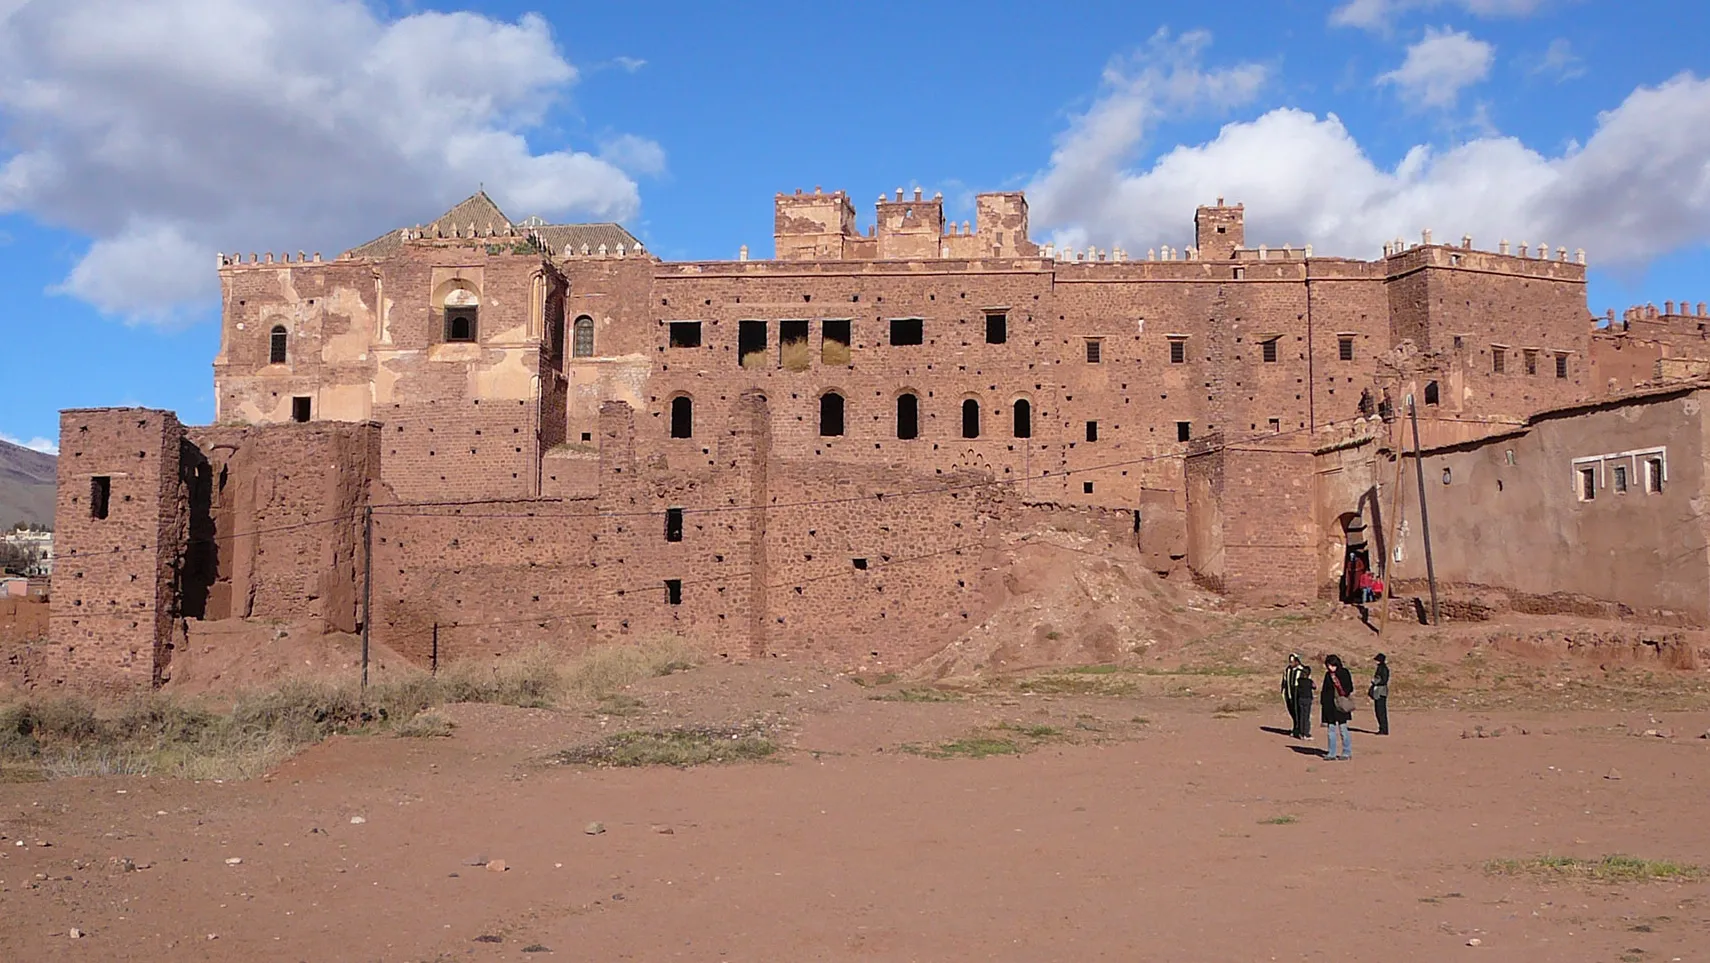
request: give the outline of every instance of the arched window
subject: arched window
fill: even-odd
[[[691,438],[693,434],[693,400],[687,396],[679,396],[672,399],[671,406],[671,429],[670,434],[672,438]]]
[[[1018,399],[1014,404],[1014,416],[1013,435],[1017,438],[1031,438],[1031,406],[1029,401],[1025,399]]]
[[[896,438],[904,440],[913,439],[919,437],[919,400],[917,394],[905,393],[898,396],[896,403]]]
[[[845,401],[843,396],[834,391],[826,393],[820,397],[819,435],[823,437],[835,437],[844,435]]]
[[[1426,383],[1424,394],[1424,401],[1426,405],[1435,406],[1440,404],[1440,393],[1438,383],[1434,381]]]
[[[963,402],[962,409],[962,436],[969,439],[978,438],[980,434],[980,411],[979,402],[974,399],[968,399]]]
[[[578,357],[590,357],[594,355],[594,323],[591,317],[585,315],[577,318],[574,323],[573,332],[573,356]]]
[[[283,326],[274,326],[270,335],[270,364],[286,364],[288,359],[288,336],[287,329]]]
[[[478,340],[478,321],[479,299],[475,292],[465,287],[456,287],[448,293],[444,302],[444,340],[448,342],[473,342]]]

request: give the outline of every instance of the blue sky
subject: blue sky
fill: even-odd
[[[1295,0],[1207,5],[1132,3],[751,4],[714,17],[703,4],[369,3],[345,0],[251,3],[193,0],[0,0],[0,282],[9,292],[0,357],[0,437],[51,443],[60,407],[136,404],[173,408],[192,424],[212,418],[211,362],[218,345],[214,251],[340,250],[402,225],[426,221],[483,183],[512,217],[623,221],[663,258],[717,258],[769,253],[774,191],[848,189],[866,224],[876,194],[901,187],[943,192],[952,216],[969,219],[975,190],[1028,189],[1037,240],[1143,249],[1188,243],[1193,207],[1220,195],[1247,204],[1250,243],[1313,243],[1317,252],[1376,257],[1384,240],[1432,227],[1438,239],[1540,241],[1589,253],[1593,313],[1642,301],[1710,300],[1710,71],[1697,39],[1710,35],[1710,4],[1566,0]]]

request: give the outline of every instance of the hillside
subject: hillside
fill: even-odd
[[[54,514],[57,464],[56,457],[0,440],[0,528],[9,528],[19,522],[52,524]]]

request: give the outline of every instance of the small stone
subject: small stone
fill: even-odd
[[[1466,945],[1470,947],[1477,947],[1483,944],[1479,938],[1472,938],[1467,941]]]
[[[589,835],[597,835],[602,834],[606,831],[602,822],[589,822],[585,828],[585,833]]]
[[[1618,770],[1611,768],[1604,778],[1607,780],[1619,780],[1622,778]]]
[[[653,833],[668,835],[674,834],[674,828],[668,825],[659,824],[652,826]]]
[[[219,937],[217,933],[209,933],[206,938],[211,941],[213,940],[217,940]]]
[[[467,858],[461,862],[463,866],[481,867],[486,865],[490,860],[484,855],[477,855]]]
[[[1649,737],[1655,737],[1660,736],[1660,732],[1656,729],[1648,729],[1643,731],[1643,735]]]
[[[501,860],[494,860],[486,863],[485,867],[488,871],[498,873],[506,872],[508,868],[507,864]]]
[[[358,815],[350,817],[349,823],[353,825],[360,825],[365,823],[366,821],[365,817]]]
[[[83,931],[77,928],[72,928],[69,932],[69,938],[74,940],[83,938],[85,934]]]
[[[226,865],[231,866],[239,865],[244,861],[239,857],[231,857],[224,861]]]

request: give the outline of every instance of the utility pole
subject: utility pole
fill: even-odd
[[[372,506],[364,506],[363,544],[364,570],[362,610],[363,614],[361,656],[361,689],[365,693],[368,683],[370,648],[372,566]]]
[[[1437,586],[1435,580],[1426,495],[1426,488],[1423,470],[1422,452],[1419,437],[1417,411],[1413,396],[1409,394],[1408,399],[1409,413],[1411,421],[1419,496],[1422,534],[1431,600],[1431,623],[1435,625],[1440,624]]]

